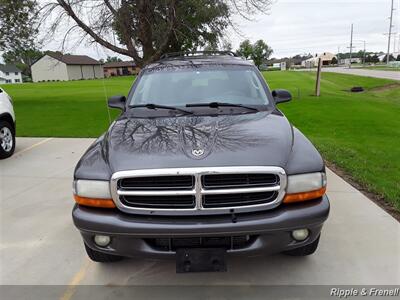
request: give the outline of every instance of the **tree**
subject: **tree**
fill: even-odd
[[[165,52],[189,50],[193,50],[204,46],[209,43],[214,44],[222,37],[225,30],[230,26],[234,26],[232,19],[234,15],[239,15],[244,18],[250,19],[254,14],[267,11],[273,0],[188,0],[184,1],[172,0],[157,1],[153,0],[100,0],[96,1],[86,0],[52,0],[51,4],[46,4],[43,8],[44,15],[53,16],[51,29],[53,33],[57,29],[59,24],[65,24],[66,19],[72,19],[75,23],[66,32],[66,39],[68,34],[78,29],[82,36],[107,48],[117,53],[131,57],[138,66],[142,66],[159,58]]]
[[[336,57],[333,57],[331,63],[333,65],[337,65],[338,63],[338,61]]]
[[[31,68],[32,64],[42,57],[44,53],[36,49],[32,48],[33,49],[17,50],[11,50],[4,53],[2,55],[4,62],[8,64],[14,64],[21,70],[24,75],[31,77]]]
[[[38,33],[37,22],[37,2],[34,0],[20,0],[16,1],[12,0],[0,0],[0,51],[13,51],[17,52],[24,51],[28,49],[35,49],[35,39]]]
[[[204,48],[204,51],[218,51],[218,45],[216,43],[212,43],[210,42],[209,44],[208,42]]]
[[[396,61],[400,61],[400,53],[397,57]]]
[[[237,51],[237,54],[240,56],[244,57],[245,59],[249,59],[251,56],[253,52],[253,47],[250,41],[250,40],[247,39],[240,43],[239,48]]]
[[[266,61],[270,57],[273,52],[272,48],[269,47],[263,40],[259,40],[257,41],[253,44],[247,39],[240,43],[239,48],[236,52],[237,52],[237,54],[247,59],[252,59],[257,67],[260,68],[261,64]]]
[[[378,63],[380,61],[378,56],[379,55],[375,54],[371,57],[371,62],[374,63]]]
[[[177,15],[181,16],[177,23],[175,33],[166,52],[192,51],[203,47],[212,50],[218,50],[219,40],[223,38],[223,33],[230,23],[229,16],[229,8],[225,1],[203,0],[190,0],[186,1],[177,1]]]
[[[227,41],[228,40],[223,40],[222,45],[222,50],[227,51],[232,51],[232,47],[233,49],[231,42]]]
[[[273,52],[272,48],[270,48],[263,40],[259,40],[255,42],[255,43],[252,47],[252,52],[251,57],[257,67],[260,68],[260,65],[270,57]]]
[[[114,56],[114,57],[107,56],[106,61],[107,62],[120,62],[123,60],[119,58]]]
[[[351,56],[353,57],[359,58],[363,59],[364,57],[364,52],[365,51],[361,50],[356,53]]]

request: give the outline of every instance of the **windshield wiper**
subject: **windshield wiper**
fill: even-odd
[[[256,111],[260,111],[256,108],[240,104],[229,103],[221,102],[211,102],[209,103],[199,103],[187,104],[186,107],[209,107],[213,108],[226,107],[238,107]]]
[[[166,109],[178,111],[182,112],[186,114],[193,114],[193,112],[187,110],[172,106],[159,105],[157,104],[149,103],[147,104],[131,105],[128,107],[133,108],[140,108],[157,109]]]

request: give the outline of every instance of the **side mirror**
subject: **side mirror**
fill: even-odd
[[[116,95],[118,96],[113,96],[108,99],[108,106],[111,108],[115,108],[123,110],[125,110],[126,97],[121,95]]]
[[[272,91],[272,95],[274,98],[276,104],[281,103],[288,102],[292,100],[292,97],[289,91],[281,89],[277,89]]]

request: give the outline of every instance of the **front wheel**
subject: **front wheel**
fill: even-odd
[[[317,239],[313,242],[310,244],[301,247],[286,251],[283,252],[284,254],[292,256],[307,256],[312,254],[317,250],[319,242],[320,236],[320,234]]]
[[[124,258],[122,256],[112,255],[97,251],[92,249],[85,244],[85,249],[87,254],[92,261],[104,263],[120,261]]]
[[[9,157],[14,153],[15,147],[15,132],[14,128],[9,122],[5,121],[0,121],[0,159],[4,159]]]

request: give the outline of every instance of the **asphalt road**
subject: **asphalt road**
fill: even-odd
[[[239,286],[243,288],[256,285],[396,285],[400,284],[400,225],[397,221],[362,194],[332,172],[328,170],[328,195],[331,201],[331,214],[324,228],[317,253],[309,257],[290,257],[281,255],[253,258],[244,257],[228,259],[228,273],[175,274],[175,261],[159,261],[137,258],[104,265],[91,262],[86,256],[80,236],[72,224],[71,211],[74,204],[71,191],[72,172],[77,161],[93,139],[62,139],[18,138],[15,156],[0,162],[0,285],[59,285],[53,299],[75,299],[83,291],[78,289],[80,285],[96,285],[110,287],[125,285],[148,288],[141,293],[158,291],[162,297],[168,288],[176,288],[182,293],[182,286]],[[198,299],[198,293],[194,293],[189,289],[187,298]],[[202,293],[211,293],[209,288]],[[136,296],[141,294],[136,289]]]
[[[375,70],[364,69],[350,68],[352,69],[341,67],[336,67],[328,68],[330,67],[326,68],[322,68],[323,72],[332,72],[337,73],[354,75],[370,77],[387,79],[396,80],[400,81],[400,72],[395,71]]]

